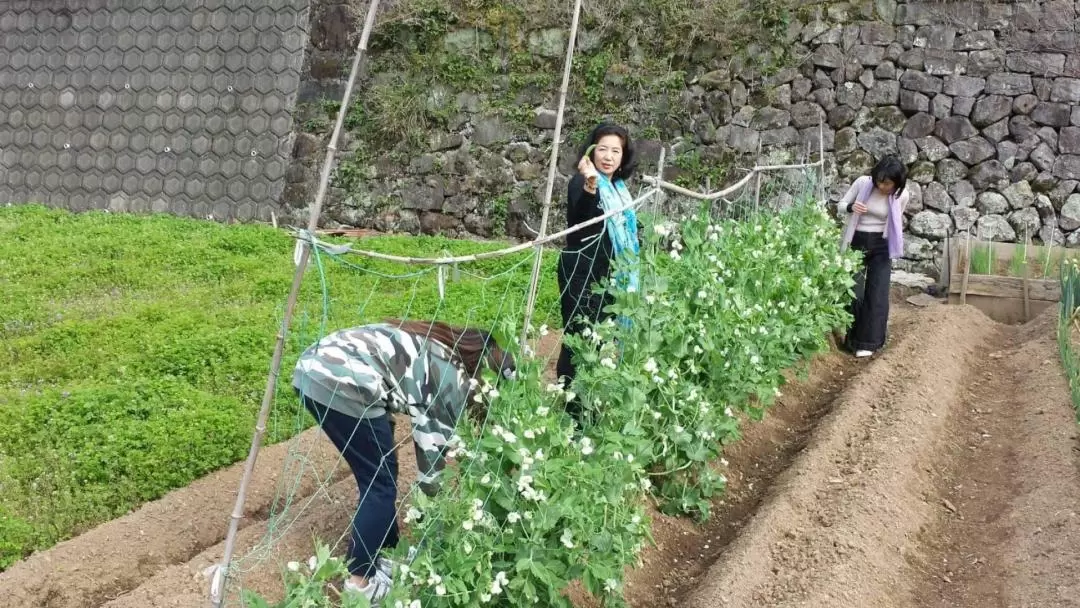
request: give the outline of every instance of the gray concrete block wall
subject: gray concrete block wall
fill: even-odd
[[[277,212],[292,151],[293,129],[292,112],[300,82],[307,37],[308,0],[0,0],[0,204],[38,202],[78,211],[93,209],[139,212],[153,211],[220,220],[268,220],[272,211]]]

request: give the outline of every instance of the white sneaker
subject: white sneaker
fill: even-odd
[[[363,595],[373,604],[381,601],[389,592],[392,586],[392,581],[385,573],[380,570],[376,570],[373,577],[369,578],[369,582],[367,586],[362,588],[356,585],[348,578],[344,584],[344,593],[351,593]]]
[[[388,558],[382,557],[378,557],[376,563],[378,570],[386,575],[392,581],[394,577],[394,571],[397,567],[398,563]],[[417,547],[410,547],[407,553],[406,563],[410,565],[415,558],[417,553]]]
[[[872,351],[864,350],[859,350],[855,352],[855,357],[860,358],[865,358],[870,357],[874,354]]]

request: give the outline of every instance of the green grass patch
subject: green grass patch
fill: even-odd
[[[993,264],[993,250],[990,243],[978,243],[971,246],[970,253],[970,272],[973,274],[983,274],[987,275],[992,274]]]
[[[246,456],[292,276],[294,240],[287,234],[264,226],[220,224],[166,216],[113,215],[101,212],[77,214],[28,205],[0,209],[0,338],[0,570],[32,551],[47,547]],[[431,318],[489,328],[506,316],[521,315],[532,265],[532,252],[466,265],[448,274],[444,300],[439,297],[437,275],[428,269],[348,256],[347,263],[323,255],[305,277],[266,440],[269,444],[289,438],[309,422],[299,422],[288,373],[301,349],[318,337],[322,325],[330,330],[393,316]],[[404,256],[462,255],[500,248],[506,243],[483,243],[432,237],[388,236],[363,239],[363,248]],[[555,254],[546,254],[536,322],[558,325]]]

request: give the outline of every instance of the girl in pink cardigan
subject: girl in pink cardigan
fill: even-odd
[[[856,179],[838,205],[839,209],[851,214],[844,233],[842,248],[849,246],[863,254],[864,265],[856,279],[855,298],[849,310],[855,319],[846,334],[845,347],[859,358],[870,357],[885,345],[889,308],[891,260],[903,256],[902,218],[909,199],[909,193],[905,190],[907,173],[905,165],[895,156],[886,156],[879,161],[869,174]]]

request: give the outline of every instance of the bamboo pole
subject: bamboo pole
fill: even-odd
[[[754,199],[754,211],[755,215],[759,212],[760,196],[763,172],[756,172],[755,198]],[[756,160],[757,164],[761,162],[762,145],[759,138]]]
[[[1029,235],[1025,234],[1025,242],[1023,268],[1023,311],[1025,323],[1031,321],[1030,304],[1030,287],[1028,263],[1029,248],[1031,243]],[[1013,255],[1015,256],[1015,251]]]
[[[826,171],[825,158],[824,135],[824,118],[819,116],[819,157],[817,162],[820,164],[820,181],[819,185],[822,204],[826,204]]]
[[[571,24],[570,35],[568,40],[555,127],[553,137],[541,221],[537,236],[542,240],[546,234],[558,161],[558,154],[564,117],[565,107],[582,4],[582,0],[576,0]],[[524,349],[526,344],[527,332],[534,311],[540,277],[543,251],[542,244],[535,245],[536,251],[527,299],[520,341],[520,346]]]
[[[960,303],[965,305],[971,264],[970,253],[970,233],[967,233],[965,240],[965,249],[964,254],[961,259],[961,263],[963,264],[963,270],[961,282]]]
[[[210,596],[215,608],[221,608],[224,602],[228,571],[234,551],[239,522],[242,517],[247,492],[263,437],[280,369],[285,340],[298,298],[299,291],[310,255],[310,244],[304,243],[299,261],[296,267],[280,329],[277,334],[271,364],[254,433],[233,510],[230,517],[223,557],[212,578]],[[320,183],[316,196],[309,210],[308,230],[311,234],[317,229],[322,207],[328,190],[338,144],[352,92],[362,67],[369,38],[374,26],[379,0],[371,0],[335,125],[323,164]]]

